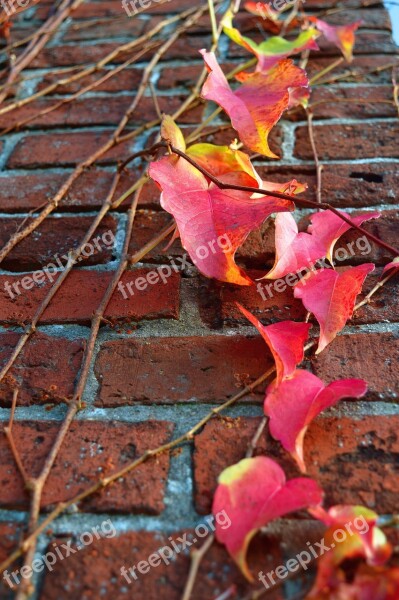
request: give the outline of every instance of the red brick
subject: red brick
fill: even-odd
[[[62,219],[54,218],[46,219],[36,230],[34,234],[26,238],[11,251],[3,262],[3,268],[12,271],[26,271],[44,268],[50,262],[54,262],[57,255],[64,265],[68,259],[61,258],[77,247],[88,230],[94,219],[93,217],[83,217],[75,218],[63,217]],[[112,238],[116,233],[116,222],[113,217],[106,216],[91,239],[96,239],[100,236],[98,243],[101,248],[101,251],[91,242],[92,248],[87,247],[87,253],[94,249],[92,256],[82,257],[81,265],[94,265],[108,262],[113,259],[114,243]],[[0,246],[3,247],[17,230],[21,229],[22,225],[28,225],[25,219],[19,218],[15,219],[0,219]],[[103,243],[103,235],[107,243]]]
[[[326,494],[325,506],[338,504],[363,504],[377,510],[381,514],[394,512],[398,487],[398,480],[394,473],[399,449],[397,431],[399,417],[363,417],[359,420],[343,417],[319,417],[311,424],[305,437],[305,462],[308,468],[308,475],[318,481]],[[259,419],[251,418],[214,418],[195,439],[194,470],[196,495],[195,500],[197,510],[202,514],[208,514],[217,484],[217,478],[226,467],[236,463],[243,457],[259,423]],[[280,463],[289,478],[299,475],[292,460],[277,442],[272,439],[269,433],[265,431],[258,444],[254,454],[265,454]]]
[[[398,398],[399,388],[397,374],[397,365],[399,358],[399,337],[393,333],[360,333],[355,335],[342,335],[337,337],[327,351],[312,360],[313,369],[317,376],[329,382],[339,378],[363,378],[368,382],[369,390],[366,398],[376,400]]]
[[[331,85],[324,87],[315,87],[312,93],[310,107],[316,119],[339,118],[350,118],[355,119],[385,117],[395,117],[397,114],[397,110],[392,101],[392,85],[380,86],[367,84],[354,87],[350,87]],[[304,110],[300,108],[289,112],[287,117],[294,120],[304,120]]]
[[[149,421],[145,423],[120,423],[111,421],[99,422],[74,422],[71,426],[46,484],[41,505],[47,507],[72,498],[103,477],[109,476],[143,454],[147,449],[154,448],[165,443],[171,438],[173,427],[171,423],[159,421]],[[148,462],[84,502],[83,507],[86,511],[140,513],[159,514],[164,508],[164,489],[169,466],[169,456],[165,454]],[[13,430],[14,438],[26,471],[31,476],[37,476],[59,430],[59,423],[49,422],[15,422]],[[28,504],[28,497],[21,477],[15,470],[15,464],[5,436],[0,436],[0,478],[1,482],[0,503],[3,507],[26,509]]]
[[[101,131],[101,132],[57,133],[22,137],[8,161],[8,168],[31,168],[57,166],[74,166],[90,157],[96,151],[109,141],[112,135],[112,131]],[[126,159],[135,151],[134,140],[121,144],[109,151],[96,162],[103,164],[111,164]]]
[[[55,173],[47,174],[48,173],[22,175],[18,174],[0,176],[0,211],[5,212],[25,212],[42,208],[44,201],[52,199],[70,174],[66,172],[62,174]],[[58,212],[91,210],[101,206],[109,193],[114,177],[114,173],[96,169],[92,169],[83,173],[73,185],[67,195],[58,206]],[[127,171],[122,177],[115,194],[116,198],[130,188],[139,175],[133,171]],[[130,199],[120,207],[125,208]],[[145,202],[142,195],[140,204]]]
[[[100,28],[96,22],[89,25],[88,23],[78,23],[74,22],[69,28],[67,32],[62,39],[67,42],[76,41],[82,41],[102,39],[129,37],[138,37],[143,34],[147,22],[138,18],[127,19],[122,21],[111,17],[108,21],[103,20]],[[106,3],[102,2],[93,6],[100,7]],[[82,8],[88,5],[82,5],[78,10]],[[155,24],[151,22],[152,28]],[[115,3],[113,3],[115,8]]]
[[[29,104],[10,114],[0,115],[0,128],[5,128],[11,126],[16,126],[21,123],[20,129],[43,126],[47,128],[51,127],[72,126],[76,127],[89,125],[96,126],[117,125],[122,118],[132,102],[132,97],[115,97],[105,98],[84,98],[61,106],[49,113],[34,119],[25,125],[22,125],[25,121],[58,104],[59,99],[41,100]],[[140,102],[134,114],[129,121],[130,126],[143,123],[157,119],[158,115],[152,98],[144,97]],[[183,96],[173,95],[175,96],[159,96],[158,101],[162,113],[172,114],[179,108],[184,100]],[[196,123],[201,120],[202,105],[186,113],[181,122]]]
[[[204,67],[203,63],[196,65],[186,65],[183,67],[165,67],[162,71],[157,85],[160,90],[169,90],[175,87],[185,87],[191,90],[195,85]],[[231,63],[225,63],[221,62],[220,65],[225,74],[227,74],[238,65]]]
[[[57,562],[52,572],[46,573],[43,590],[39,600],[80,600],[84,598],[112,598],[116,600],[123,600],[127,597],[133,597],[137,600],[152,600],[160,596],[168,600],[181,600],[189,570],[190,560],[187,550],[178,554],[168,566],[163,562],[145,575],[139,576],[136,581],[131,575],[129,584],[120,572],[121,567],[128,569],[149,557],[163,547],[172,543],[167,534],[140,531],[123,534],[111,539],[100,539],[72,556],[66,562]],[[214,600],[231,587],[242,598],[252,590],[259,588],[259,582],[251,586],[247,583],[221,545],[214,543],[201,563],[192,594],[192,600]],[[278,540],[274,534],[264,533],[257,536],[251,544],[248,555],[248,561],[254,574],[258,573],[262,569],[267,572],[282,563],[282,557],[276,548]],[[170,537],[177,543],[178,538],[187,533],[189,541],[193,539],[194,531],[174,531]],[[282,593],[278,590],[267,595],[270,600],[282,600]],[[199,540],[195,547],[201,547],[203,540]],[[52,550],[52,544],[47,550]]]
[[[352,125],[314,125],[314,134],[319,158],[323,160],[334,159],[357,159],[360,154],[362,158],[373,158],[377,157],[386,158],[399,157],[399,150],[397,142],[399,131],[399,124],[395,123],[364,123]],[[307,127],[302,126],[297,128],[294,154],[297,158],[306,159],[312,159],[313,155]]]
[[[186,402],[223,402],[241,388],[242,384],[253,381],[269,368],[272,364],[270,355],[263,341],[257,336],[244,337],[240,336],[228,337],[216,335],[205,337],[131,339],[108,342],[102,346],[95,365],[95,374],[100,383],[96,406],[115,407],[123,405]],[[254,395],[251,401],[257,401],[260,395]]]
[[[12,399],[12,388],[17,384],[19,389],[18,400],[18,406],[28,406],[35,404],[64,402],[72,397],[76,378],[79,372],[83,356],[84,340],[78,339],[71,341],[64,338],[48,336],[40,332],[36,332],[28,341],[6,378],[0,386],[0,405],[10,407]],[[2,367],[10,357],[20,338],[20,333],[11,333],[0,334],[1,346],[0,362]]]
[[[377,53],[371,54],[355,56],[353,62],[349,65],[344,61],[332,71],[326,75],[326,79],[346,74],[353,75],[348,78],[347,81],[378,83],[392,83],[392,67],[382,69],[382,68],[393,63],[399,64],[399,58],[395,56],[389,56]],[[307,67],[307,71],[311,78],[333,62],[333,58],[321,57],[316,53],[312,53]],[[369,72],[376,69],[381,69],[374,73]]]
[[[97,63],[106,56],[116,50],[121,45],[117,42],[101,42],[97,44],[82,45],[76,44],[57,46],[53,48],[45,48],[30,64],[31,68],[38,68],[67,67],[92,63]],[[187,35],[178,39],[172,46],[165,55],[165,60],[180,59],[183,55],[187,58],[196,59],[200,58],[199,50],[208,46],[212,36],[197,36]],[[112,64],[121,64],[131,57],[131,51],[121,53],[113,59]]]
[[[398,234],[397,236],[399,212],[398,210],[391,210],[389,211],[382,211],[380,218],[363,224],[363,228],[388,244],[397,249],[399,255],[399,251]],[[372,250],[370,254],[365,255],[366,262],[374,262],[375,264],[384,265],[391,261],[393,258],[389,251],[382,248],[373,242],[371,242],[371,246]],[[353,229],[340,238],[339,245],[344,248],[353,241],[363,236],[358,232]],[[365,260],[360,261],[365,263]]]
[[[323,169],[322,184],[323,199],[337,207],[342,208],[375,206],[379,203],[379,199],[383,196],[385,204],[397,204],[399,197],[398,189],[399,185],[399,176],[397,164],[393,162],[375,163],[367,163],[351,165],[345,164],[325,164]],[[314,167],[302,165],[276,166],[272,165],[265,167],[256,167],[263,179],[272,181],[285,182],[293,178],[308,185],[308,190],[303,193],[303,197],[312,200],[316,200],[316,176]]]
[[[375,8],[362,8],[347,10],[348,2],[345,2],[345,10],[334,12],[333,10],[328,16],[328,23],[334,25],[345,25],[361,19],[363,21],[359,29],[378,29],[391,31],[392,27],[388,11],[381,7]],[[308,1],[306,5],[310,5]],[[360,1],[358,5],[362,5]]]
[[[392,277],[378,292],[373,298],[372,301],[357,312],[354,317],[354,323],[356,324],[363,323],[361,324],[384,322],[399,322],[399,304],[396,300],[399,296],[399,277]],[[369,275],[363,288],[363,295],[369,293],[380,280],[382,273],[382,269],[377,269],[375,273]]]
[[[5,522],[0,522],[0,562],[6,560],[19,543],[21,532],[21,527],[19,523]],[[14,596],[5,580],[1,576],[0,583],[0,595],[3,600],[11,600]],[[12,571],[18,564],[13,563],[13,568],[8,570]]]
[[[89,323],[100,303],[113,274],[112,272],[104,272],[73,270],[44,313],[40,323]],[[180,276],[174,272],[168,279],[166,285],[161,282],[149,286],[143,291],[132,288],[136,292],[132,296],[125,291],[126,300],[117,288],[105,313],[105,317],[112,320],[134,321],[143,319],[170,318],[177,319],[179,314],[179,290]],[[24,290],[19,287],[24,293],[17,296],[14,287],[11,292],[16,296],[12,299],[4,286],[7,281],[12,285],[26,276],[15,276],[1,275],[0,280],[0,306],[1,322],[18,323],[31,320],[38,306],[50,289],[50,282],[46,278],[46,283],[40,287],[35,284],[32,290]],[[143,269],[138,269],[124,274],[121,281],[125,286],[130,282],[146,276],[149,270]]]
[[[106,92],[113,93],[121,91],[131,91],[137,89],[142,77],[142,70],[135,68],[126,68],[94,89],[98,92]],[[97,81],[108,72],[104,69],[75,82],[60,86],[53,91],[52,94],[63,95],[72,94],[78,92],[85,86],[90,85]],[[49,73],[44,75],[36,90],[40,91],[45,88],[64,78],[62,73],[54,74]]]

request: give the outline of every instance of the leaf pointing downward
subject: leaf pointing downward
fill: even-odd
[[[258,530],[274,519],[291,512],[311,506],[318,506],[322,500],[322,492],[314,480],[306,478],[296,478],[287,482],[283,471],[279,465],[267,457],[258,457],[245,459],[223,471],[219,478],[219,484],[215,494],[212,511],[215,516],[224,510],[232,524],[226,528],[219,525],[216,518],[216,536],[218,541],[225,545],[228,551],[249,581],[253,580],[246,561],[246,553],[251,540]]]
[[[342,235],[351,229],[351,225],[342,220],[339,216],[329,210],[315,213],[311,216],[311,224],[308,229],[312,236],[324,245],[325,251],[325,255],[328,259],[332,264],[335,244]],[[379,218],[381,215],[379,212],[367,213],[357,216],[348,215],[346,212],[340,211],[341,214],[352,219],[355,225],[360,226],[366,221]]]
[[[312,373],[302,370],[296,370],[292,377],[285,379],[280,385],[277,380],[271,384],[267,390],[264,407],[265,414],[270,418],[269,428],[272,436],[281,442],[283,446],[294,458],[302,471],[306,471],[303,456],[303,440],[307,429],[312,420],[325,409],[334,405],[343,398],[353,397],[358,398],[363,396],[367,390],[367,385],[365,381],[358,379],[347,379],[334,382],[325,387],[324,383]]]
[[[309,82],[304,70],[294,65],[293,61],[286,59],[281,61],[266,73],[260,72],[249,74],[240,74],[244,82],[238,90],[233,92],[216,59],[215,55],[202,50],[202,54],[209,72],[208,77],[203,86],[201,96],[206,99],[214,101],[221,106],[230,118],[233,126],[239,134],[241,141],[253,151],[274,158],[279,158],[271,150],[268,143],[268,137],[271,130],[281,117],[284,111],[293,105],[292,98],[302,98],[309,94],[308,86]]]
[[[238,304],[241,311],[246,317],[259,331],[272,353],[276,363],[277,382],[281,382],[282,378],[289,377],[295,370],[297,365],[302,362],[304,355],[304,344],[307,338],[311,325],[306,323],[300,323],[292,321],[284,321],[267,326],[265,326],[248,311]]]
[[[365,278],[376,268],[371,262],[356,267],[350,268],[341,274],[331,269],[321,269],[315,272],[311,272],[308,276],[297,283],[294,289],[294,296],[301,299],[306,309],[314,314],[320,326],[320,336],[318,348],[316,354],[320,353],[336,336],[338,332],[342,330],[348,319],[352,316],[357,296],[361,291]]]
[[[323,33],[327,40],[329,41],[339,48],[347,61],[352,63],[353,57],[353,50],[355,42],[355,33],[358,28],[362,24],[362,20],[360,20],[348,25],[338,26],[332,26],[324,21],[310,16],[310,20],[314,22],[319,31]]]

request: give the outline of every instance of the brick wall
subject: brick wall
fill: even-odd
[[[303,305],[284,292],[264,302],[256,290],[225,285],[202,278],[192,266],[182,272],[125,299],[118,289],[112,298],[99,334],[84,397],[85,406],[72,425],[46,485],[42,501],[43,510],[68,499],[145,452],[180,435],[247,382],[261,375],[272,364],[261,339],[235,309],[237,299],[266,323],[287,318],[304,319]],[[118,537],[100,540],[35,577],[37,600],[139,599],[180,599],[190,563],[186,552],[167,566],[161,565],[129,586],[120,575],[120,568],[140,562],[182,532],[191,531],[209,511],[217,477],[222,469],[242,458],[260,420],[262,395],[258,391],[210,422],[196,438],[194,444],[152,460],[58,519],[38,540],[39,556],[54,542],[63,543],[111,517]],[[398,410],[398,281],[393,279],[357,317],[326,353],[308,366],[327,382],[337,377],[365,377],[371,388],[363,402],[344,402],[315,420],[304,442],[310,471],[327,491],[327,503],[362,503],[383,513],[397,512]],[[314,92],[313,101],[330,101],[315,108],[315,135],[323,171],[323,198],[351,212],[366,208],[382,210],[382,219],[364,226],[391,244],[398,245],[399,120],[392,99],[391,70],[383,67],[399,60],[397,48],[392,41],[388,13],[376,2],[307,0],[307,8],[316,11],[335,5],[345,9],[330,16],[335,24],[363,18],[352,66],[340,65],[333,74],[353,75]],[[8,422],[12,397],[10,380],[21,386],[14,434],[26,471],[36,476],[50,448],[72,397],[93,315],[118,264],[127,217],[126,202],[103,221],[97,235],[112,230],[116,242],[76,267],[40,320],[40,324],[0,388],[0,428]],[[53,196],[77,164],[102,144],[123,116],[152,53],[81,98],[2,137],[0,165],[0,246]],[[79,178],[52,216],[8,255],[0,273],[1,364],[5,363],[50,285],[49,280],[11,299],[3,286],[20,280],[77,245],[106,197],[117,161],[146,146],[159,130],[156,126],[134,140],[115,148]],[[55,81],[54,70],[97,61],[120,44],[146,32],[166,16],[192,7],[192,0],[173,0],[163,5],[154,4],[135,18],[128,19],[118,0],[84,2],[29,67],[15,93],[19,99]],[[162,111],[173,113],[189,93],[203,67],[197,50],[212,44],[206,15],[178,40],[157,66],[152,77]],[[315,168],[304,114],[298,110],[285,117],[272,134],[272,147],[283,157],[278,163],[258,162],[261,174],[279,181],[294,177],[309,184],[309,196],[315,195]],[[4,559],[21,537],[29,499],[3,434],[0,438],[0,560]],[[267,529],[251,546],[250,561],[254,572],[275,566],[321,534],[316,525],[306,520],[284,520]],[[212,600],[234,585],[232,598],[243,599],[250,589],[220,546],[213,546],[202,565],[193,595],[194,600]],[[142,194],[129,251],[133,254],[170,222],[161,210],[157,190],[150,183]],[[241,263],[259,273],[273,263],[272,228],[269,223],[251,236],[239,253]],[[80,87],[70,83],[54,94],[0,117],[1,129],[25,120]],[[13,41],[29,35],[46,17],[53,3],[45,1],[21,15],[12,30]],[[160,245],[122,278],[124,286],[166,261]],[[149,90],[129,122],[129,131],[158,117]],[[255,451],[276,457],[290,475],[296,474],[292,463],[266,433]],[[247,57],[245,51],[224,38],[220,46],[221,63],[228,69]],[[309,61],[311,75],[338,58],[335,49],[322,44],[322,51]],[[377,262],[377,275],[368,284],[370,290],[390,256],[375,246],[366,261]],[[189,132],[202,117],[202,106],[186,113],[180,121]],[[244,31],[259,39],[261,34],[251,18],[242,12],[238,18]],[[212,136],[215,143],[229,142],[236,136],[231,129]],[[122,178],[118,191],[125,191],[137,175],[135,168]],[[297,589],[291,584],[269,598],[291,598]],[[166,254],[181,257],[178,242]],[[3,585],[0,598],[14,597]],[[120,56],[112,65],[120,64],[127,56]],[[343,244],[356,238],[348,233]],[[362,99],[361,103],[335,101]]]

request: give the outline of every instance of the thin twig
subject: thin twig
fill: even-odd
[[[215,536],[213,534],[208,536],[207,540],[204,543],[198,550],[194,548],[191,552],[191,561],[189,574],[183,593],[181,600],[190,600],[194,587],[195,582],[201,563],[203,559],[215,540]]]
[[[12,404],[11,409],[9,422],[8,426],[4,427],[4,432],[6,436],[9,443],[10,447],[12,453],[16,464],[24,482],[26,484],[28,480],[28,476],[27,475],[24,467],[18,450],[15,443],[12,430],[13,428],[14,418],[18,395],[19,390],[16,387],[13,392]]]
[[[317,201],[320,205],[322,202],[322,172],[324,167],[320,163],[318,155],[313,126],[313,114],[311,110],[307,107],[306,112],[308,124],[308,132],[315,163],[317,178],[317,182],[316,195]]]

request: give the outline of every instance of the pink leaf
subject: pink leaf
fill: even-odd
[[[315,213],[311,217],[311,224],[307,231],[325,247],[325,252],[324,256],[327,256],[328,260],[332,263],[335,244],[339,238],[352,227],[329,209],[324,212]],[[379,218],[381,215],[379,212],[367,213],[357,216],[352,216],[342,211],[340,211],[344,216],[349,217],[357,226],[361,226],[366,221]]]
[[[290,215],[277,215],[275,222],[276,230],[275,234],[276,252],[276,256],[275,263],[272,269],[264,278],[269,279],[279,279],[290,273],[295,273],[314,264],[318,260],[325,256],[325,247],[321,241],[307,233],[298,233],[298,228],[294,218]]]
[[[365,558],[368,565],[377,566],[385,564],[392,554],[392,549],[383,531],[376,526],[378,519],[378,514],[363,506],[351,506],[339,505],[331,508],[326,512],[320,506],[309,510],[314,517],[324,522],[329,528],[324,535],[324,543],[330,550],[323,554],[319,560],[317,578],[313,588],[308,598],[320,598],[319,594],[327,590],[331,591],[337,589],[341,592],[341,583],[340,572],[337,568],[346,560],[358,558]],[[364,596],[371,599],[375,596]]]
[[[223,471],[219,478],[219,484],[215,494],[212,511],[215,516],[224,510],[231,523],[228,528],[216,524],[216,536],[219,542],[225,545],[229,553],[236,562],[247,579],[252,581],[253,579],[246,562],[247,549],[251,540],[259,529],[278,517],[311,506],[316,506],[322,502],[322,491],[313,480],[305,478],[293,479],[287,482],[284,472],[279,465],[265,456],[245,459]]]
[[[234,257],[238,247],[243,243],[250,232],[261,224],[273,213],[281,211],[291,210],[295,207],[292,202],[259,195],[255,198],[248,192],[241,192],[230,190],[222,190],[207,179],[200,171],[185,160],[175,155],[172,155],[150,164],[149,174],[162,189],[161,204],[163,208],[174,216],[180,235],[182,244],[200,271],[206,276],[241,285],[252,285],[252,281],[246,273],[236,265]],[[256,178],[249,166],[249,159],[243,160],[238,152],[236,157],[229,157],[225,168],[219,178],[225,182],[258,188],[260,179]],[[209,156],[214,156],[214,160],[210,162],[210,166],[214,165],[220,172],[222,168],[218,161],[221,153],[216,150]],[[168,137],[178,139],[178,133],[171,131],[169,122]]]
[[[294,296],[301,299],[306,309],[314,314],[320,326],[320,336],[318,348],[316,354],[320,353],[336,336],[344,327],[347,321],[353,314],[356,298],[361,291],[365,278],[376,268],[371,262],[347,270],[342,273],[329,269],[322,269],[310,273],[296,284],[294,291]]]
[[[355,379],[340,380],[325,386],[323,382],[310,372],[302,370],[296,370],[292,377],[284,380],[279,384],[276,380],[268,387],[264,407],[265,414],[270,418],[269,428],[272,436],[281,442],[283,446],[294,458],[302,471],[306,471],[303,455],[303,441],[308,426],[314,418],[324,410],[334,405],[343,398],[353,397],[358,398],[363,397],[367,390],[366,381]]]
[[[269,279],[279,279],[290,273],[296,273],[301,270],[312,266],[319,260],[326,257],[332,262],[335,244],[340,237],[352,227],[329,210],[317,213],[311,216],[311,224],[308,229],[308,233],[298,233],[298,227],[292,215],[288,214],[278,214],[275,220],[276,230],[275,236],[276,250],[275,264],[272,269],[264,278]],[[353,222],[360,226],[364,221],[380,217],[380,213],[374,212],[352,217]],[[342,212],[344,216],[348,215]]]
[[[246,317],[259,331],[272,353],[276,363],[277,382],[281,382],[282,378],[289,377],[295,370],[297,365],[303,361],[304,355],[304,344],[308,337],[309,330],[312,325],[305,323],[300,323],[292,321],[284,321],[267,326],[265,326],[248,311],[238,304],[241,311]]]
[[[362,20],[360,20],[348,25],[338,26],[332,26],[322,20],[314,18],[309,19],[316,24],[317,29],[323,33],[327,40],[334,44],[339,49],[340,49],[345,58],[348,62],[352,62],[353,58],[353,50],[355,42],[355,33],[358,28],[362,24]]]
[[[253,151],[274,158],[278,158],[271,150],[268,143],[269,133],[282,116],[283,112],[289,108],[294,90],[298,88],[308,88],[309,82],[305,72],[288,59],[281,61],[269,71],[265,73],[257,72],[250,74],[245,74],[245,81],[237,91],[233,92],[216,59],[215,55],[202,50],[202,54],[209,72],[208,77],[202,89],[202,97],[215,102],[220,105],[230,118],[233,126],[239,134],[241,141]]]

